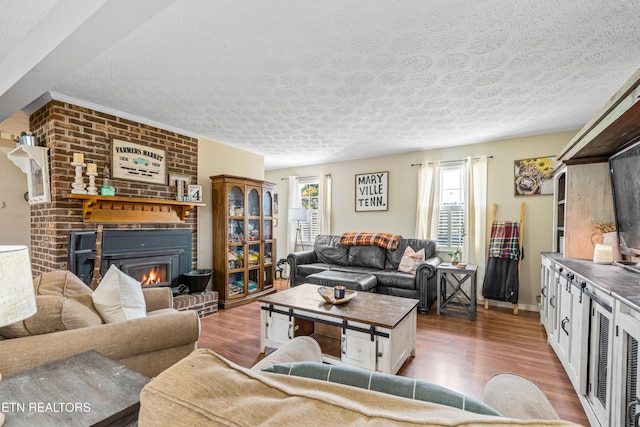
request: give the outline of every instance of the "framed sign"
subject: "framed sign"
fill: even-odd
[[[196,202],[202,202],[202,186],[200,185],[188,185],[188,196],[189,200],[187,201]]]
[[[120,140],[112,139],[112,178],[118,178],[166,185],[166,154],[164,150],[153,148],[138,144]]]
[[[28,200],[30,204],[48,203],[51,201],[49,179],[48,163],[46,157],[40,163],[32,158],[29,159],[29,166],[28,164],[29,171],[27,175],[28,181]]]
[[[389,171],[379,172],[355,175],[355,211],[384,211],[388,210],[388,179]]]

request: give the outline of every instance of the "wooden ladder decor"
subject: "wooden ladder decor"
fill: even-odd
[[[522,259],[522,249],[524,230],[524,224],[525,204],[526,203],[522,202],[521,207],[519,225],[519,232],[518,247],[520,255],[518,261],[518,284],[520,281],[520,274]],[[492,226],[496,219],[497,204],[493,203],[492,207],[491,222]],[[485,298],[484,302],[484,306],[485,310],[489,310],[489,299]],[[513,314],[518,316],[518,305],[519,304],[515,303],[513,309]]]

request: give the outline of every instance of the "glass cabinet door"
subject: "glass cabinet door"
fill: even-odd
[[[248,202],[247,200],[248,208],[247,215],[252,217],[256,216],[260,216],[261,212],[260,211],[260,197],[259,192],[255,189],[250,189],[248,195]]]
[[[274,271],[273,258],[275,250],[273,232],[273,202],[274,198],[272,192],[268,190],[263,192],[263,251],[263,290],[274,286]]]
[[[237,186],[232,186],[228,192],[228,212],[229,216],[244,216],[244,194],[241,188]]]
[[[272,212],[273,200],[271,192],[267,191],[265,191],[263,197],[263,215],[266,217],[270,217],[274,214]]]

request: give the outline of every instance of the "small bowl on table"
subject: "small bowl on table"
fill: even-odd
[[[335,294],[334,288],[330,287],[319,287],[317,290],[324,300],[329,303],[335,305],[347,303],[357,295],[356,291],[346,289],[345,292],[344,298],[336,299]]]

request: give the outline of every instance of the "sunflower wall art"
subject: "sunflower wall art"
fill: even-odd
[[[552,177],[556,170],[561,166],[556,157],[543,157],[518,160],[515,161],[515,196],[523,196],[549,194],[553,194],[553,184]]]

